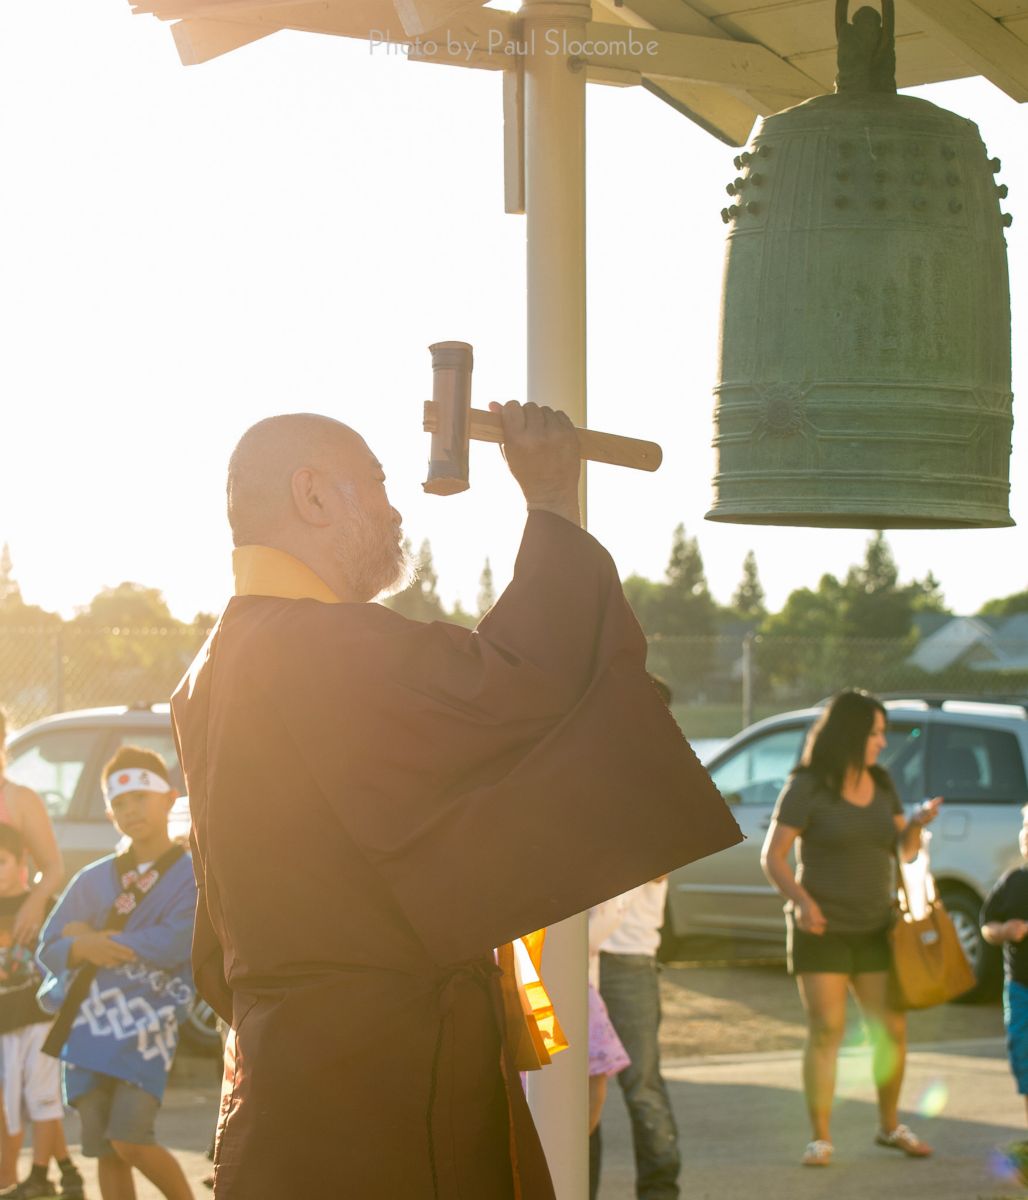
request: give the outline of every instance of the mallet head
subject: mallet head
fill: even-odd
[[[436,421],[432,431],[428,477],[423,487],[426,492],[439,495],[451,495],[469,488],[469,458],[471,387],[473,353],[471,344],[455,340],[431,344],[433,375],[433,399]]]

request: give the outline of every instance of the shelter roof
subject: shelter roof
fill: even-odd
[[[599,0],[593,0],[589,36],[597,43],[609,43],[615,33],[634,29],[659,40],[659,52],[641,56],[613,51],[584,55],[590,78],[599,83],[640,84],[726,142],[744,144],[756,119],[832,89],[836,70],[835,0]],[[376,30],[412,47],[409,57],[475,67],[510,69],[512,60],[495,37],[517,38],[517,16],[467,0],[129,0],[134,10],[171,22],[181,57],[187,65],[207,60],[285,28],[368,39]],[[897,80],[901,88],[982,74],[1018,102],[1028,101],[1028,0],[896,0]],[[426,53],[420,48],[436,34],[450,34],[465,45],[476,42],[475,54]]]

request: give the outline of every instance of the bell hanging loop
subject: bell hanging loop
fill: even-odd
[[[849,0],[836,0],[835,22],[838,48],[837,56],[838,70],[835,87],[837,93],[896,93],[895,17],[894,0],[882,0],[881,13],[867,5],[857,10],[852,21],[848,18]]]

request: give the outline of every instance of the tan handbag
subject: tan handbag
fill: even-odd
[[[976,976],[965,954],[954,926],[938,896],[931,873],[925,873],[926,911],[924,917],[914,918],[902,875],[899,871],[897,917],[889,932],[892,959],[889,981],[889,1003],[895,1010],[922,1009],[943,1003],[962,995],[976,984]]]

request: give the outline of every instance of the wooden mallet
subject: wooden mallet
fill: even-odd
[[[439,495],[457,494],[469,488],[469,440],[499,443],[503,441],[502,419],[498,413],[471,408],[471,378],[473,366],[473,348],[468,342],[448,341],[431,345],[433,376],[433,399],[424,404],[424,430],[432,434],[428,478],[423,487],[426,492]],[[655,471],[662,462],[662,450],[656,443],[584,429],[577,428],[581,457],[586,460]]]

